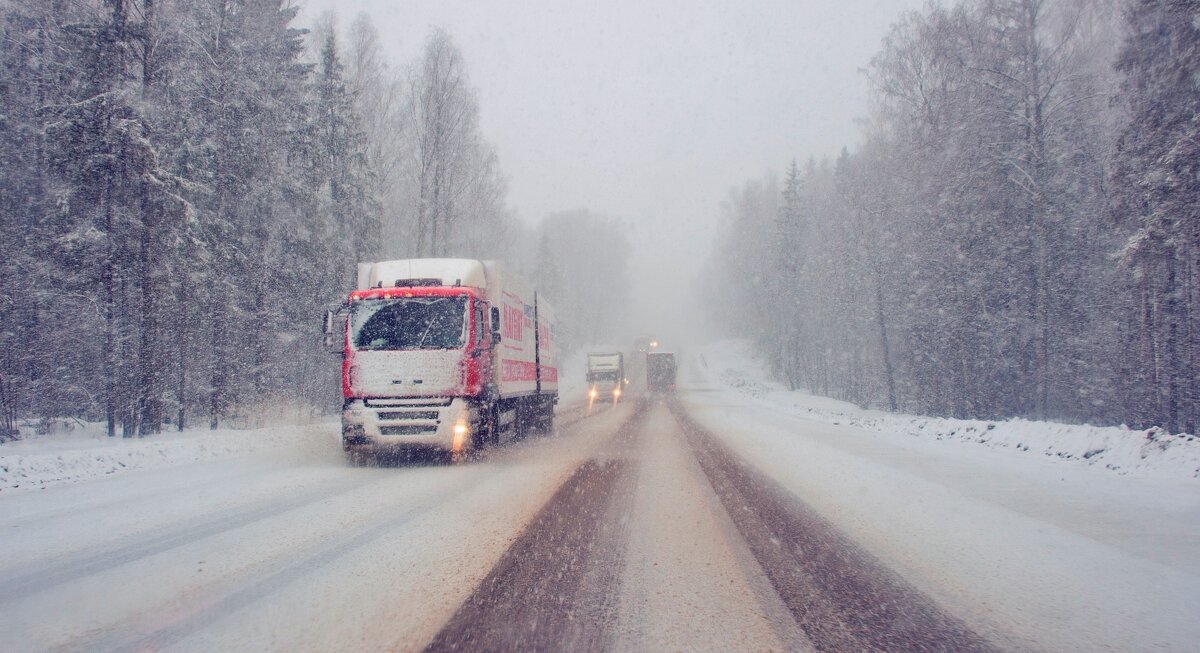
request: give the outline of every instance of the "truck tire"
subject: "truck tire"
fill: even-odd
[[[364,467],[368,465],[369,461],[369,453],[357,448],[350,448],[344,452],[347,463],[352,467]]]
[[[477,431],[473,434],[472,441],[473,448],[481,449],[487,446],[493,446],[499,443],[498,430],[498,413],[495,403],[490,403],[481,411],[481,415],[477,426]]]
[[[518,401],[516,406],[512,407],[512,442],[520,441],[529,435],[529,403],[525,401]]]

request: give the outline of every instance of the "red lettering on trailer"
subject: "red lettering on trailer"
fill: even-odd
[[[538,337],[540,350],[545,351],[549,351],[553,348],[554,338],[553,329],[551,329],[549,324],[544,321],[539,321],[538,330]]]
[[[502,364],[502,380],[507,381],[533,381],[537,379],[536,372],[539,368],[535,363],[526,361],[504,360]],[[545,382],[558,382],[558,371],[557,367],[540,366],[541,374],[541,380]]]
[[[502,379],[505,381],[535,381],[537,368],[535,363],[526,361],[504,360],[502,363]]]
[[[502,335],[503,339],[521,341],[525,338],[523,333],[524,325],[524,315],[521,311],[506,303],[503,307],[503,311],[502,326],[503,330]]]

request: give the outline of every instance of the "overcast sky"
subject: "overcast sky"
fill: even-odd
[[[867,81],[860,72],[875,54],[889,26],[903,10],[920,8],[925,0],[607,0],[603,1],[533,0],[518,2],[447,0],[295,0],[304,8],[297,22],[309,26],[324,10],[335,9],[343,30],[360,11],[371,15],[393,65],[406,66],[417,57],[433,25],[445,28],[462,51],[480,103],[482,132],[496,149],[509,182],[509,202],[520,217],[534,224],[551,211],[584,208],[628,221],[640,244],[637,273],[659,280],[645,285],[657,298],[686,282],[706,255],[720,203],[731,187],[771,170],[782,171],[793,158],[832,156],[858,142],[856,120],[866,113]]]

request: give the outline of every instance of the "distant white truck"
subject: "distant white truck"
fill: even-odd
[[[592,352],[587,355],[587,381],[589,385],[589,401],[611,401],[615,403],[619,400],[625,383],[624,358],[622,352]]]
[[[325,327],[327,346],[342,352],[342,440],[344,450],[352,456],[382,447],[431,448],[457,455],[471,449],[512,438],[530,426],[550,430],[559,393],[554,313],[543,297],[496,262],[464,259],[411,259],[359,264],[357,286],[340,311],[327,312]],[[345,313],[342,341],[338,346],[337,317]]]

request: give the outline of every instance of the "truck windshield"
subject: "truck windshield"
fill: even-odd
[[[452,349],[463,346],[466,319],[466,297],[415,297],[396,299],[376,299],[357,302],[351,316],[352,342],[358,350]]]

